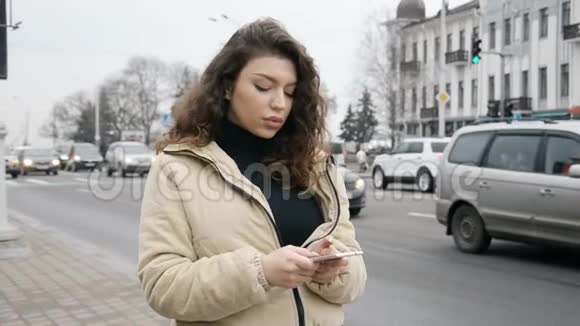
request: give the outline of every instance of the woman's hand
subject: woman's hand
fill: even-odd
[[[304,283],[310,281],[319,267],[319,263],[312,262],[311,258],[319,255],[308,249],[292,246],[285,246],[263,257],[262,262],[265,278],[271,286],[287,288],[295,288]]]
[[[318,268],[312,277],[312,280],[318,283],[325,284],[334,281],[338,276],[347,272],[348,270],[348,261],[345,257],[340,259],[330,260],[321,262]],[[330,235],[313,243],[307,248],[319,254],[320,256],[329,255],[337,252],[332,245],[333,239]]]

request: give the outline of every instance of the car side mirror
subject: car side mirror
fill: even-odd
[[[568,173],[568,176],[572,178],[580,178],[580,164],[575,164],[571,166]]]

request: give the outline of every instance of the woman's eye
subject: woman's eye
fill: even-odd
[[[266,87],[262,87],[258,85],[255,85],[255,87],[258,91],[263,92],[265,92],[269,90],[270,89]]]
[[[294,98],[294,95],[296,94],[292,93],[285,93],[286,96],[290,98]]]

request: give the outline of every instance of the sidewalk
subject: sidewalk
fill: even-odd
[[[60,231],[43,225],[34,219],[9,212],[10,223],[18,227],[22,234],[17,241],[0,242],[0,326],[30,325],[38,326],[49,325],[168,325],[169,321],[160,317],[147,306],[138,282],[134,266],[128,265],[81,240],[73,238]]]

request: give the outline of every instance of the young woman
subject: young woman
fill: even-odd
[[[340,326],[344,321],[343,305],[355,301],[363,292],[366,281],[366,269],[361,256],[317,262],[312,257],[360,250],[349,216],[348,201],[343,179],[324,150],[326,105],[319,92],[319,77],[312,59],[303,47],[275,20],[263,19],[247,25],[236,32],[204,71],[200,83],[180,100],[175,115],[175,126],[158,145],[159,154],[149,174],[142,206],[138,273],[148,302],[154,310],[181,325],[225,325]]]

